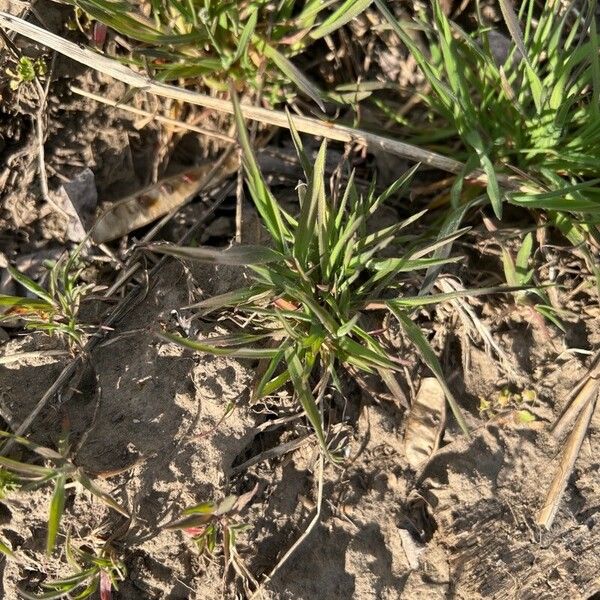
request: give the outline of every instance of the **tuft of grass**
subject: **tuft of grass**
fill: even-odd
[[[49,272],[48,285],[46,289],[10,265],[7,268],[12,278],[36,297],[34,298],[0,295],[0,309],[4,310],[0,316],[0,321],[18,318],[23,320],[27,329],[40,330],[66,339],[71,347],[80,346],[85,327],[77,320],[82,299],[94,288],[94,284],[83,284],[80,279],[83,268],[79,263],[78,253],[62,256],[57,262],[45,264]]]
[[[65,438],[59,445],[59,451],[38,445],[29,440],[0,430],[0,438],[12,439],[50,464],[45,466],[19,461],[0,455],[0,468],[3,473],[3,480],[7,478],[11,485],[17,488],[19,493],[25,493],[30,490],[38,488],[52,482],[54,489],[49,508],[46,547],[47,555],[51,555],[55,547],[65,506],[67,485],[74,483],[87,490],[107,506],[126,517],[130,516],[127,510],[94,483],[82,469],[78,467],[68,458],[69,447]]]
[[[422,100],[428,112],[429,126],[414,131],[413,141],[434,144],[456,155],[455,142],[460,141],[462,158],[471,170],[482,168],[487,177],[487,192],[495,213],[500,219],[504,200],[524,207],[547,211],[548,216],[575,245],[587,234],[597,235],[595,228],[600,210],[600,192],[597,158],[600,148],[600,68],[598,64],[599,39],[596,27],[595,2],[588,3],[586,10],[579,14],[564,8],[560,2],[537,3],[533,0],[522,1],[519,14],[515,16],[509,2],[502,2],[504,16],[515,44],[505,61],[501,64],[491,50],[489,30],[482,22],[475,32],[467,33],[444,15],[438,0],[432,0],[433,20],[422,13],[414,26],[422,29],[430,54],[425,53],[409,34],[409,25],[399,23],[381,0],[376,0],[376,4],[391,26],[411,52],[432,89]],[[522,184],[518,192],[512,193],[502,188],[498,174],[518,173]]]
[[[406,190],[417,167],[405,174],[380,194],[376,194],[374,182],[365,194],[360,193],[351,173],[346,188],[330,198],[325,181],[326,141],[313,162],[305,152],[299,135],[290,123],[293,139],[307,182],[298,187],[300,214],[295,218],[282,208],[266,185],[252,152],[237,98],[233,98],[249,192],[272,239],[270,248],[243,246],[222,250],[151,244],[150,250],[180,257],[217,263],[249,265],[254,280],[250,286],[202,301],[193,307],[203,314],[236,312],[249,318],[250,327],[231,334],[202,341],[164,332],[163,338],[201,352],[266,360],[264,373],[256,387],[254,397],[267,396],[290,382],[324,452],[331,458],[322,418],[324,389],[331,382],[339,387],[339,367],[378,374],[389,383],[402,362],[387,351],[377,334],[370,331],[368,313],[374,310],[390,311],[397,319],[425,362],[440,381],[460,426],[467,430],[462,414],[445,382],[441,367],[425,336],[409,315],[413,310],[438,300],[433,296],[411,296],[410,292],[416,288],[418,272],[456,262],[459,258],[435,258],[433,253],[461,235],[462,229],[429,243],[422,243],[410,229],[425,211],[416,214],[403,221],[372,232],[367,227],[369,219],[391,196]],[[311,379],[318,379],[316,398]]]
[[[284,99],[290,83],[312,99],[322,108],[321,91],[290,61],[316,40],[330,34],[349,21],[366,7],[371,0],[346,0],[332,13],[323,17],[324,11],[335,3],[330,0],[283,0],[276,2],[269,0],[244,0],[240,2],[217,0],[152,0],[148,4],[127,0],[67,0],[90,18],[129,38],[132,48],[126,61],[146,70],[155,78],[162,81],[178,80],[189,81],[198,80],[217,91],[227,91],[229,79],[233,79],[240,88],[260,86],[260,74],[264,72],[267,84],[264,91],[271,104]]]
[[[101,600],[112,598],[112,590],[118,590],[118,583],[124,580],[127,572],[124,563],[118,558],[108,544],[98,548],[92,553],[72,545],[69,537],[67,537],[65,552],[67,560],[72,569],[72,574],[64,578],[46,581],[40,585],[44,590],[38,594],[19,588],[19,595],[28,600],[50,600],[62,598],[76,598],[82,600],[93,596],[99,591]]]

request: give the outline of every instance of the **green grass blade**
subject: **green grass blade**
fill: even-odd
[[[309,381],[310,374],[312,370],[312,366],[300,352],[297,346],[294,345],[285,350],[285,356],[290,377],[300,403],[305,412],[319,442],[323,453],[329,457],[330,453],[327,447],[326,438],[320,413],[312,393]]]
[[[180,258],[188,259],[213,264],[220,264],[237,266],[250,265],[257,265],[284,261],[283,255],[267,247],[247,245],[241,246],[235,246],[221,250],[209,247],[187,247],[164,244],[151,244],[145,247],[150,251],[168,255]]]
[[[61,519],[64,511],[65,501],[65,493],[66,475],[61,472],[56,479],[54,492],[50,504],[48,521],[48,525],[46,549],[46,554],[51,555],[55,547]]]
[[[257,24],[258,16],[258,10],[253,10],[250,15],[242,31],[236,52],[232,59],[232,63],[236,63],[245,54]]]
[[[347,0],[320,25],[311,32],[310,37],[315,40],[329,35],[353,19],[364,11],[374,0]]]
[[[449,404],[462,431],[469,436],[469,431],[465,420],[461,410],[446,383],[442,369],[438,359],[419,327],[413,322],[405,311],[399,310],[394,306],[390,304],[389,307],[393,315],[397,318],[405,333],[418,350],[422,358],[439,382],[445,394]]]
[[[321,110],[325,113],[325,107],[323,103],[322,96],[323,95],[316,85],[294,65],[291,61],[273,47],[265,43],[263,47],[262,43],[260,47],[265,55],[274,63],[283,74],[303,92],[314,101]]]
[[[499,0],[501,10],[505,23],[510,34],[518,49],[526,63],[526,71],[537,112],[540,113],[542,109],[542,97],[543,89],[542,84],[529,58],[527,50],[518,20],[513,8],[511,0]]]
[[[251,195],[258,211],[263,219],[265,225],[276,243],[277,249],[282,250],[286,247],[290,234],[284,222],[282,211],[265,182],[257,163],[252,149],[237,95],[232,87],[231,94],[240,145],[242,149],[243,162]]]
[[[219,356],[229,356],[237,358],[257,359],[264,358],[273,358],[277,353],[277,349],[245,348],[239,348],[231,349],[214,346],[209,343],[205,343],[180,336],[179,335],[162,332],[156,335],[165,341],[175,343],[186,348]]]
[[[295,236],[293,252],[295,256],[304,268],[308,268],[308,259],[313,248],[312,242],[315,237],[315,227],[318,217],[319,203],[319,199],[323,193],[325,164],[326,156],[326,143],[324,139],[321,145],[311,175],[307,190],[302,207]]]
[[[51,305],[55,304],[53,299],[44,288],[28,277],[10,265],[7,265],[7,269],[12,278],[26,289]]]

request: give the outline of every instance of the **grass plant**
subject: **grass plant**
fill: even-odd
[[[311,44],[336,30],[362,11],[371,2],[366,0],[347,0],[341,3],[317,0],[244,0],[240,2],[213,0],[155,0],[145,3],[128,0],[68,0],[90,18],[109,27],[130,40],[132,49],[126,61],[146,70],[160,81],[178,80],[188,82],[199,81],[218,91],[227,91],[229,78],[235,80],[239,88],[258,88],[263,73],[266,84],[264,91],[271,105],[281,100],[290,92],[290,83],[310,97],[322,107],[321,92],[298,68],[291,59],[305,50]],[[337,4],[334,11],[326,10]]]
[[[325,453],[328,446],[321,413],[323,408],[319,395],[316,399],[311,378],[316,375],[321,392],[330,381],[339,386],[339,367],[345,367],[378,374],[393,387],[393,373],[401,369],[401,361],[387,350],[378,335],[370,331],[368,313],[374,310],[390,311],[443,387],[459,424],[466,431],[466,424],[459,408],[445,382],[441,367],[424,334],[411,318],[411,311],[446,298],[447,294],[416,296],[417,272],[457,262],[461,257],[435,258],[430,255],[462,234],[457,231],[442,239],[424,243],[413,230],[424,210],[402,221],[374,231],[368,229],[369,218],[392,196],[406,190],[416,169],[409,171],[379,195],[374,182],[366,193],[360,194],[351,173],[345,188],[332,196],[328,194],[325,181],[326,142],[322,144],[314,163],[308,156],[296,131],[291,127],[293,140],[307,180],[298,187],[300,213],[296,218],[284,210],[268,188],[255,160],[236,98],[236,118],[249,191],[271,239],[271,246],[236,246],[224,251],[211,248],[153,245],[148,249],[171,255],[208,262],[250,266],[254,282],[248,287],[201,301],[193,307],[203,315],[216,312],[244,314],[253,325],[232,334],[200,341],[165,332],[162,337],[198,351],[266,361],[266,368],[255,390],[255,397],[270,395],[290,381]]]
[[[491,28],[484,25],[478,7],[479,25],[473,33],[467,33],[445,15],[438,0],[432,0],[433,19],[424,13],[418,15],[414,24],[400,23],[392,14],[383,0],[375,0],[379,9],[414,57],[432,90],[421,98],[429,119],[411,132],[413,142],[434,145],[446,153],[457,156],[456,143],[460,142],[458,155],[467,165],[467,173],[481,167],[487,177],[487,192],[496,216],[501,217],[504,200],[546,214],[548,220],[558,226],[573,243],[579,244],[589,235],[596,237],[600,199],[597,157],[600,150],[600,68],[598,60],[599,39],[596,27],[595,2],[588,2],[583,12],[577,12],[572,5],[567,9],[559,1],[540,3],[530,0],[521,3],[519,14],[515,15],[508,0],[500,2],[514,44],[505,61],[493,53],[490,37]],[[515,176],[519,181],[519,191],[507,189],[499,180],[499,174]],[[426,51],[414,41],[410,31],[415,27],[422,31],[426,42]]]
[[[19,296],[0,295],[0,308],[4,310],[0,317],[0,321],[19,319],[25,322],[25,328],[44,331],[50,334],[65,338],[72,347],[80,345],[85,328],[77,319],[82,299],[94,288],[95,285],[82,283],[80,277],[84,267],[79,263],[78,252],[62,256],[58,261],[45,263],[48,270],[48,286],[45,288],[10,265],[7,268],[12,278],[36,297],[32,298]]]
[[[25,438],[16,436],[0,430],[0,438],[12,439],[28,450],[47,461],[48,465],[40,465],[16,460],[8,457],[0,456],[0,472],[3,480],[11,481],[11,486],[17,489],[19,494],[53,483],[54,488],[49,507],[47,530],[46,551],[50,556],[55,548],[66,501],[67,486],[75,484],[88,491],[106,505],[124,516],[129,517],[128,511],[94,483],[86,473],[68,458],[69,448],[65,437],[60,443],[58,451],[37,444]]]

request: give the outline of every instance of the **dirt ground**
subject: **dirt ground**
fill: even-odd
[[[566,333],[534,318],[526,306],[507,309],[500,298],[471,303],[498,346],[495,351],[469,328],[451,303],[421,313],[420,322],[441,357],[451,388],[468,416],[472,436],[467,439],[450,419],[439,449],[424,469],[417,473],[406,460],[404,436],[407,408],[427,371],[401,336],[391,342],[408,365],[400,382],[405,404],[347,381],[347,392],[328,397],[330,427],[345,449],[346,461],[340,466],[324,465],[321,517],[300,546],[262,590],[262,597],[275,600],[342,599],[591,599],[600,597],[600,492],[597,478],[600,453],[600,408],[596,411],[550,532],[534,523],[556,469],[561,447],[546,432],[589,369],[600,338],[598,299],[594,292],[578,289],[586,270],[584,259],[571,249],[552,246],[547,264],[570,266],[558,292],[572,316],[565,320]],[[318,503],[319,451],[310,429],[286,394],[260,403],[249,402],[257,364],[194,353],[156,337],[159,326],[188,327],[180,308],[191,301],[232,290],[247,274],[234,268],[200,267],[170,259],[133,285],[140,295],[82,363],[68,385],[48,403],[27,433],[35,442],[55,448],[61,431],[68,426],[74,462],[134,515],[130,522],[86,492],[69,493],[62,529],[75,541],[112,538],[128,570],[113,599],[208,599],[246,597],[240,577],[223,577],[222,561],[202,559],[189,536],[163,527],[191,505],[257,489],[242,517],[249,527],[240,537],[239,553],[250,574],[261,583],[311,523]],[[99,205],[133,192],[160,175],[192,163],[189,156],[214,157],[220,146],[178,134],[166,140],[160,127],[72,94],[68,83],[118,99],[126,93],[125,87],[59,58],[48,100],[46,158],[51,193],[86,167],[93,170]],[[64,218],[40,198],[35,135],[28,98],[16,99],[4,88],[0,110],[0,250],[5,260],[35,267],[41,257],[68,248]],[[39,582],[68,574],[64,560],[44,554],[50,488],[12,495],[0,505],[1,533],[18,555],[0,560],[1,598],[18,598],[17,585],[33,591]],[[65,347],[49,336],[7,327],[1,331],[0,359],[27,352],[35,354],[0,364],[0,415],[7,430],[16,430],[74,357],[47,352]],[[513,411],[483,416],[478,409],[482,399],[494,398],[504,389],[536,391],[532,422],[515,422]],[[198,234],[198,240],[222,242],[234,233],[234,192]],[[175,239],[201,215],[206,198],[188,206],[163,235]],[[285,171],[275,153],[267,161],[274,185],[292,190],[298,171],[293,164]],[[477,282],[480,259],[469,253],[455,273],[466,284]],[[96,260],[89,276],[109,287],[115,278],[106,261]],[[86,307],[85,317],[98,323],[113,305],[96,300]],[[60,13],[53,4],[35,3],[44,10],[49,26],[59,27]],[[485,246],[486,229],[477,225],[469,235],[469,244]],[[21,15],[26,3],[0,0],[0,9]],[[382,173],[405,166],[370,157]],[[492,269],[500,269],[498,255],[483,252]],[[210,335],[214,324],[200,322],[199,334]],[[399,215],[394,205],[385,213],[391,224]],[[113,252],[125,258],[126,245],[114,244]],[[169,149],[159,161],[156,150],[166,143]]]

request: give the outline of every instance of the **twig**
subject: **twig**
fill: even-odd
[[[70,220],[72,218],[67,211],[60,206],[50,197],[45,162],[45,147],[44,149],[46,135],[44,126],[45,110],[48,93],[56,57],[56,54],[53,54],[51,66],[48,72],[45,86],[42,86],[36,75],[34,80],[39,98],[39,104],[34,118],[37,142],[38,156],[38,171],[40,182],[41,195],[45,202],[52,206],[58,212]]]
[[[235,239],[236,243],[241,244],[242,242],[242,233],[243,211],[243,185],[244,181],[243,170],[241,167],[241,158],[240,161],[240,168],[238,168],[236,191],[236,203],[235,226]]]
[[[589,401],[596,397],[600,388],[600,353],[595,358],[587,375],[583,380],[581,384],[575,388],[569,400],[565,409],[553,426],[551,430],[552,436],[558,440],[562,438],[568,429],[572,427],[574,422],[580,413]]]
[[[216,184],[220,183],[222,180],[229,172],[225,164],[231,155],[233,147],[224,151],[217,161],[200,182],[197,190],[180,204],[174,208],[157,223],[152,228],[141,240],[140,243],[146,243],[152,240],[156,235],[175,215],[179,211],[196,197],[198,193],[205,189],[213,182],[215,175],[219,175]],[[122,273],[114,284],[105,292],[105,297],[109,297],[138,271],[141,266],[139,262],[135,262],[134,264],[128,267],[126,271]],[[208,217],[213,214],[218,207],[224,200],[229,191],[222,195],[220,200],[212,203],[208,210],[204,212],[196,223],[196,227],[205,222]],[[218,172],[222,170],[226,171],[225,174]],[[229,190],[230,186],[226,189]]]
[[[75,86],[70,86],[70,90],[74,93],[79,95],[121,110],[149,118],[162,123],[191,131],[229,143],[236,143],[235,138],[226,135],[213,130],[200,127],[181,121],[150,112],[130,105],[121,103],[119,100],[111,100],[99,95],[84,90]]]
[[[4,12],[0,12],[0,25],[47,46],[82,64],[86,65],[134,87],[161,96],[176,99],[219,111],[233,114],[233,106],[230,100],[223,100],[155,81],[130,69],[116,60],[101,55],[78,45],[33,24]],[[342,125],[309,117],[293,115],[291,119],[298,131],[343,142],[360,144],[387,152],[449,172],[459,174],[465,166],[461,162],[395,139]],[[242,111],[245,118],[285,128],[289,128],[288,115],[282,111],[267,109],[242,103]],[[501,178],[503,183],[514,187],[516,180],[507,176]],[[486,178],[482,173],[479,177],[484,182]]]
[[[239,473],[246,470],[253,465],[291,452],[307,444],[310,440],[314,438],[314,434],[308,434],[304,436],[279,445],[273,448],[267,450],[237,466],[231,469],[231,474]]]
[[[267,577],[262,581],[260,586],[249,599],[252,600],[260,595],[267,584],[272,580],[275,575],[288,560],[291,556],[305,540],[319,521],[321,512],[323,495],[323,483],[324,457],[322,452],[319,457],[318,470],[318,485],[316,510],[313,518],[303,533],[289,549],[271,571]]]
[[[538,514],[536,520],[537,524],[547,529],[551,528],[563,494],[565,490],[571,473],[573,469],[588,428],[597,400],[597,398],[590,398],[587,403],[583,408],[578,418],[574,428],[568,438],[559,464],[543,505]]]

